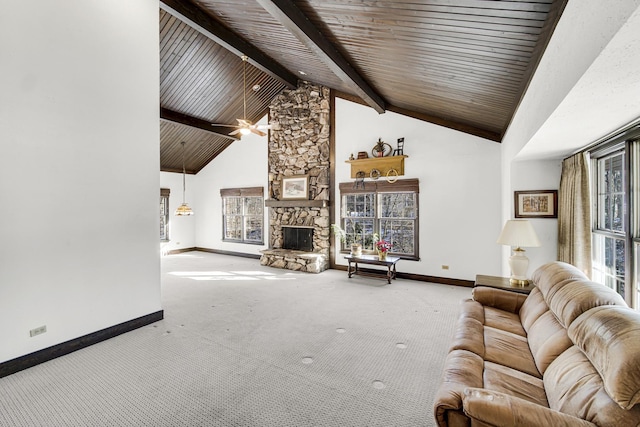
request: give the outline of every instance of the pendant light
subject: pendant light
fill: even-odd
[[[183,176],[183,203],[176,210],[174,214],[177,216],[190,216],[194,214],[193,210],[189,206],[185,201],[186,185],[186,179],[185,162],[184,157],[185,141],[181,142],[182,148],[182,154]]]

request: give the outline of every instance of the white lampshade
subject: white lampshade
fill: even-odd
[[[515,246],[514,253],[509,259],[509,263],[511,270],[511,284],[524,285],[528,284],[527,273],[529,264],[529,260],[525,255],[525,250],[521,247],[536,247],[540,246],[540,242],[531,224],[528,220],[510,220],[506,222],[497,242],[504,245]]]
[[[540,247],[540,242],[531,223],[527,220],[508,220],[505,224],[503,229],[497,241],[497,243],[505,245],[514,246],[518,248],[525,247]]]

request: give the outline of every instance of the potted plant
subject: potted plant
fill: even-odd
[[[379,239],[375,244],[376,249],[380,260],[386,260],[386,256],[389,251],[390,251],[391,247],[391,243],[382,239]]]
[[[339,225],[335,224],[331,224],[331,228],[335,236],[339,238],[342,243],[344,243],[350,238],[347,234]],[[357,257],[362,255],[362,245],[359,243],[355,243],[351,242],[351,255]]]

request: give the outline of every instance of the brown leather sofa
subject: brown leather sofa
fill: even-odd
[[[434,402],[434,415],[439,426],[636,426],[640,424],[640,313],[628,307],[618,294],[605,286],[591,281],[574,266],[554,261],[541,267],[533,274],[534,290],[528,295],[484,287],[474,288],[472,299],[463,301],[452,345],[445,363],[443,377]]]

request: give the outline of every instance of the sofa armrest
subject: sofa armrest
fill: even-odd
[[[493,426],[501,427],[511,426],[528,427],[551,426],[557,427],[570,426],[585,426],[596,427],[593,423],[519,398],[502,393],[479,388],[465,388],[463,398],[463,408],[466,415],[471,418]]]
[[[473,288],[472,295],[473,300],[478,302],[484,306],[492,307],[513,313],[518,313],[522,305],[526,299],[528,295],[515,292],[482,286]]]

